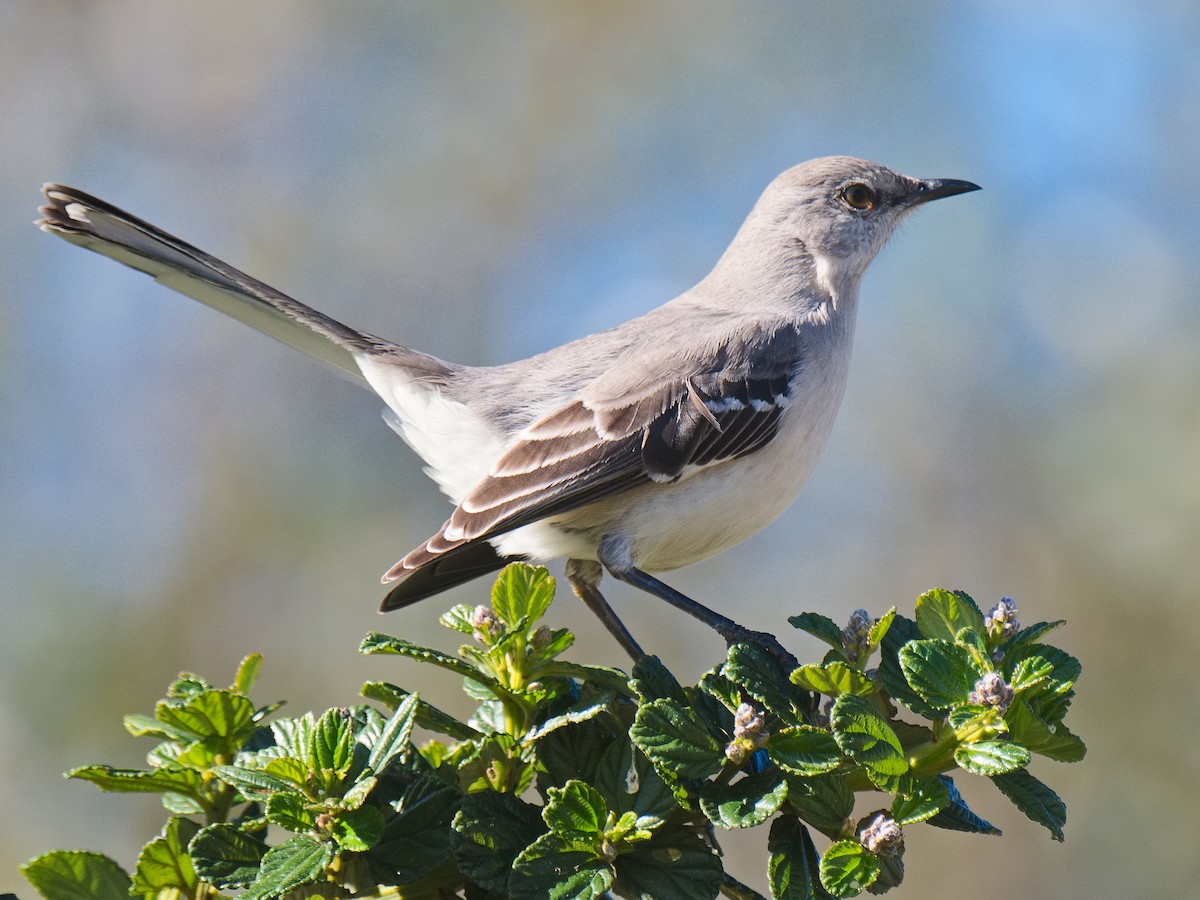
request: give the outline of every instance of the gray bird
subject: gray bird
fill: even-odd
[[[427,464],[427,471],[456,506],[439,531],[393,566],[382,580],[395,583],[381,609],[397,609],[497,569],[512,560],[566,559],[566,575],[573,589],[636,660],[643,652],[598,590],[603,571],[680,607],[715,629],[727,642],[756,639],[786,658],[779,644],[684,596],[650,574],[686,566],[726,549],[763,529],[795,499],[827,441],[845,389],[861,278],[869,264],[908,212],[931,200],[979,189],[969,181],[911,179],[877,164],[847,156],[811,160],[782,173],[768,186],[711,272],[693,288],[642,317],[518,362],[492,367],[457,365],[348,327],[116,207],[69,187],[47,184],[40,228],[154,276],[157,280],[326,363],[377,393],[386,404],[385,419]]]

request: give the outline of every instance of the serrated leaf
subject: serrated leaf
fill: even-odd
[[[157,895],[161,891],[177,890],[185,894],[192,894],[195,890],[197,882],[196,872],[188,852],[188,844],[201,827],[188,819],[176,816],[168,820],[159,837],[146,844],[140,852],[132,879],[132,891],[145,894]]]
[[[844,662],[837,660],[821,665],[803,665],[792,672],[789,678],[792,682],[811,691],[832,697],[836,697],[844,693],[852,693],[866,696],[875,692],[875,685],[870,679]]]
[[[874,622],[868,633],[866,656],[869,657],[881,644],[883,639],[890,628],[896,616],[896,607],[893,606],[881,617]],[[860,660],[860,664],[866,660]]]
[[[331,834],[342,849],[353,852],[365,852],[379,842],[383,834],[385,821],[383,813],[375,806],[361,806],[354,809],[342,810],[337,813]]]
[[[261,861],[269,849],[262,840],[229,823],[218,823],[202,829],[191,841],[188,850],[198,876],[204,881],[220,889],[236,889],[246,887],[257,878]]]
[[[811,612],[807,612],[798,615],[789,617],[788,622],[794,627],[820,639],[839,651],[843,651],[842,630],[832,619],[823,615]]]
[[[994,741],[988,740],[959,746],[955,749],[954,758],[958,765],[966,771],[987,777],[996,776],[1026,765],[1030,762],[1030,754],[1027,749],[1018,744],[1007,741]]]
[[[330,709],[321,715],[315,726],[309,753],[309,764],[315,770],[333,771],[339,778],[348,772],[353,760],[354,734],[352,720],[337,709]]]
[[[1054,735],[1033,750],[1037,753],[1055,761],[1066,762],[1078,762],[1085,758],[1086,752],[1086,746],[1080,738],[1069,731],[1065,725],[1059,724],[1056,728]]]
[[[123,717],[124,728],[134,737],[151,736],[166,740],[186,743],[192,740],[193,736],[179,729],[167,726],[152,717],[140,714],[128,714]]]
[[[597,857],[593,852],[568,848],[560,836],[550,833],[542,836],[518,855],[513,866],[513,875],[508,883],[512,898],[527,898],[533,900],[600,900],[612,886],[615,878],[611,864]]]
[[[830,716],[834,737],[839,747],[861,765],[875,786],[890,792],[896,789],[899,777],[908,772],[909,766],[898,738],[888,724],[870,703],[857,695],[844,694],[834,702]]]
[[[832,837],[838,834],[854,807],[855,797],[845,778],[839,774],[811,778],[789,777],[788,803],[803,820],[826,835]]]
[[[1059,648],[1040,644],[1027,644],[1015,652],[1006,655],[1003,661],[1003,670],[1010,682],[1016,677],[1018,671],[1027,665],[1032,665],[1040,671],[1048,664],[1050,670],[1028,693],[1028,697],[1043,694],[1064,694],[1069,692],[1081,673],[1081,664],[1078,660]]]
[[[457,604],[439,617],[440,624],[455,631],[471,636],[476,632],[473,623],[474,607],[463,604]]]
[[[656,655],[642,656],[634,665],[631,673],[630,684],[640,699],[647,702],[660,699],[670,699],[682,704],[687,704],[687,697],[682,686]]]
[[[806,693],[793,689],[788,679],[788,672],[776,657],[759,644],[739,643],[729,647],[725,664],[721,667],[721,674],[739,686],[767,710],[788,724],[799,724],[804,721],[804,713],[815,709],[814,699]]]
[[[934,589],[920,596],[916,602],[916,622],[919,629],[926,638],[955,642],[961,630],[965,628],[982,637],[986,633],[982,613],[973,599],[963,592]]]
[[[820,879],[823,887],[836,897],[853,897],[874,883],[879,874],[879,863],[877,857],[868,851],[858,841],[844,840],[835,843],[827,849],[821,860],[820,867]]]
[[[820,863],[816,848],[805,826],[795,816],[785,815],[775,820],[771,826],[767,847],[770,857],[768,872],[772,899],[777,900],[827,900],[830,896],[820,881]]]
[[[302,761],[289,756],[269,760],[260,771],[272,777],[282,779],[290,784],[294,790],[302,790],[308,782],[311,771]]]
[[[382,774],[396,757],[404,751],[408,745],[415,722],[419,700],[418,694],[412,693],[402,701],[385,725],[379,737],[371,748],[367,764],[373,773]]]
[[[623,736],[610,742],[597,761],[591,782],[604,798],[610,809],[619,814],[631,812],[643,819],[648,817],[665,820],[677,810],[678,806],[671,791],[645,755],[638,750]]]
[[[968,650],[962,646],[942,640],[918,640],[907,643],[899,652],[899,663],[908,684],[927,704],[936,709],[945,709],[966,702],[976,683],[983,675],[976,666]]]
[[[536,622],[545,613],[553,599],[556,583],[544,567],[537,567],[522,563],[513,563],[501,570],[492,588],[492,607],[498,618],[511,628],[516,627],[520,619],[527,619],[529,624]]]
[[[366,635],[360,645],[360,652],[367,655],[380,654],[398,655],[435,665],[457,674],[484,687],[496,696],[512,699],[512,693],[491,676],[484,673],[463,660],[434,649],[418,645],[397,637],[371,632]]]
[[[609,703],[615,698],[611,692],[605,691],[599,698],[595,697],[576,705],[559,715],[550,717],[532,729],[520,741],[527,746],[536,743],[551,732],[567,726],[582,723],[607,712]]]
[[[743,777],[728,785],[707,782],[703,787],[700,799],[701,809],[713,824],[726,829],[743,828],[760,824],[772,816],[781,806],[787,795],[787,784],[784,774],[778,769],[770,769],[758,774]]]
[[[913,640],[921,640],[922,636],[915,622],[902,616],[897,615],[881,643],[881,657],[878,673],[880,683],[892,699],[902,704],[915,713],[935,721],[941,719],[941,714],[927,703],[910,687],[900,666],[898,655],[900,648]]]
[[[464,799],[457,787],[441,780],[420,761],[393,766],[387,780],[388,796],[394,797],[402,789],[398,800],[392,803],[397,815],[387,817],[382,835],[367,855],[371,861],[386,866],[390,877],[401,883],[416,881],[446,864],[451,858],[451,823]]]
[[[510,795],[490,791],[465,797],[453,821],[450,841],[460,869],[471,881],[490,891],[506,895],[513,864],[519,853],[532,843],[543,833],[544,824],[536,808]]]
[[[1024,646],[1039,642],[1042,637],[1065,624],[1067,620],[1058,620],[1050,622],[1040,622],[1021,629],[1007,641],[1001,644],[998,648],[1007,655],[1014,652]]]
[[[258,878],[242,896],[240,900],[267,900],[281,896],[287,892],[321,879],[334,857],[334,845],[306,836],[299,835],[268,851],[262,859]]]
[[[423,700],[418,700],[415,722],[423,727],[448,736],[460,741],[469,741],[481,736],[479,732],[469,726]],[[361,689],[362,696],[379,702],[395,710],[410,693],[386,682],[366,682]]]
[[[260,653],[252,653],[244,657],[239,665],[231,690],[235,691],[243,695],[248,695],[256,682],[264,659]]]
[[[639,708],[630,731],[631,738],[656,767],[677,777],[706,778],[719,772],[725,764],[724,747],[713,737],[695,713],[671,700],[656,700]]]
[[[930,825],[947,830],[1000,836],[1002,832],[991,824],[974,813],[966,804],[950,776],[943,775],[938,778],[949,789],[950,801],[938,814],[927,820]]]
[[[59,850],[40,855],[22,865],[20,869],[25,878],[48,900],[129,900],[131,879],[117,863],[103,854],[91,852]]]
[[[650,840],[632,846],[628,852],[619,856],[616,862],[617,877],[616,890],[624,897],[700,900],[709,900],[716,897],[721,887],[722,869],[716,849],[699,835],[678,826],[659,828]]]
[[[290,781],[266,773],[266,772],[241,766],[226,765],[213,767],[212,772],[223,781],[234,786],[245,795],[264,795],[280,792],[295,794],[296,788]]]
[[[1066,807],[1060,798],[1046,785],[1033,776],[1026,769],[1018,769],[992,778],[993,783],[1017,808],[1033,821],[1047,828],[1054,839],[1061,842],[1065,839],[1063,830],[1066,820]]]
[[[183,703],[176,701],[160,701],[155,707],[155,718],[163,725],[189,735],[196,740],[237,737],[253,727],[256,709],[246,697],[228,690],[211,689],[195,695]]]
[[[831,732],[808,725],[801,725],[773,731],[765,746],[772,761],[785,770],[801,776],[814,776],[830,771],[837,767],[843,760],[842,752]]]
[[[156,793],[171,792],[189,795],[197,794],[203,788],[203,779],[199,772],[189,769],[175,769],[161,768],[150,770],[119,769],[101,765],[91,765],[76,768],[67,772],[66,777],[88,781],[105,792],[145,792]]]
[[[301,716],[279,719],[270,723],[269,727],[280,753],[304,760],[309,759],[316,722],[313,712],[308,712]]]
[[[290,792],[271,793],[266,805],[266,818],[273,824],[293,833],[302,834],[313,831],[316,827],[317,812],[313,810],[305,799],[298,794]]]
[[[550,831],[568,839],[581,838],[590,842],[602,834],[609,811],[606,803],[598,791],[580,780],[570,780],[561,788],[551,788],[548,793],[548,799],[542,813],[542,817]]]
[[[932,818],[951,802],[951,793],[946,783],[936,776],[923,779],[914,779],[911,783],[905,784],[903,794],[895,797],[891,810],[892,817],[900,826],[925,821]]]
[[[1012,670],[1009,685],[1015,693],[1019,693],[1035,686],[1046,680],[1054,670],[1053,664],[1041,656],[1025,656],[1017,661]]]
[[[545,678],[549,676],[560,676],[574,679],[581,682],[588,682],[596,686],[627,697],[632,697],[633,693],[626,674],[615,668],[574,663],[562,660],[548,660],[538,666],[537,673],[539,678]]]

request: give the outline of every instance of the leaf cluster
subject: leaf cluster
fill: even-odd
[[[290,718],[271,718],[281,704],[255,706],[248,698],[262,659],[247,656],[229,688],[215,688],[196,675],[180,675],[151,715],[125,718],[130,734],[156,739],[143,770],[88,766],[67,773],[107,791],[159,793],[171,817],[128,873],[108,857],[83,851],[52,851],[25,864],[24,875],[46,898],[290,898],[360,896],[408,898],[687,898],[759,896],[723,869],[718,833],[767,824],[768,879],[774,898],[821,898],[885,892],[903,880],[904,829],[919,823],[965,832],[1000,834],[968,807],[950,774],[958,769],[988,779],[1023,812],[1062,840],[1066,806],[1027,769],[1034,753],[1060,762],[1082,759],[1084,744],[1063,725],[1081,667],[1075,658],[1041,641],[1059,622],[1000,628],[966,594],[937,590],[918,598],[913,621],[889,612],[877,620],[860,613],[846,628],[811,612],[790,621],[830,645],[822,661],[792,669],[758,644],[737,644],[693,686],[683,686],[655,656],[641,659],[630,673],[562,660],[574,636],[539,623],[553,600],[554,583],[544,569],[518,564],[502,570],[487,606],[452,608],[441,621],[468,640],[454,655],[379,633],[365,637],[363,653],[405,656],[455,673],[477,707],[463,722],[390,682],[369,682],[362,688],[366,703]]]

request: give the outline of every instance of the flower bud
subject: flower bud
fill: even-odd
[[[844,651],[851,663],[857,663],[865,656],[868,643],[869,632],[875,622],[866,610],[860,608],[853,612],[848,623],[842,630],[842,642]]]
[[[869,851],[881,856],[894,857],[903,854],[904,845],[902,829],[891,816],[889,812],[881,810],[859,821],[858,835],[860,843]]]
[[[989,635],[995,638],[1006,639],[1010,637],[1020,629],[1020,623],[1017,617],[1017,606],[1011,597],[1002,597],[998,604],[991,609],[985,618],[985,627]]]
[[[1001,713],[1006,712],[1014,696],[1014,692],[1011,686],[1007,684],[999,673],[990,672],[977,681],[974,690],[968,695],[968,701],[973,704],[998,708]]]

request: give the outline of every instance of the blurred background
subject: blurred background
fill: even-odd
[[[1004,593],[1016,597],[1024,623],[1067,617],[1057,639],[1085,663],[1072,723],[1091,748],[1085,763],[1033,765],[1068,803],[1067,843],[1058,845],[980,779],[959,780],[969,803],[1007,832],[1002,840],[911,828],[903,897],[1179,897],[1195,895],[1200,736],[1191,684],[1200,560],[1200,196],[1200,6],[1192,2],[975,2],[788,4],[649,2],[480,4],[213,0],[203,5],[12,0],[0,5],[0,774],[0,887],[32,896],[15,866],[47,848],[85,846],[130,865],[163,818],[154,798],[103,795],[60,774],[81,763],[139,766],[150,743],[125,736],[121,715],[146,711],[183,668],[225,685],[246,652],[266,654],[258,700],[288,699],[290,713],[353,702],[362,680],[387,678],[459,710],[457,681],[355,650],[372,628],[452,649],[458,642],[435,621],[451,603],[483,600],[485,581],[381,620],[379,574],[441,523],[449,507],[378,414],[380,402],[295,353],[120,266],[33,229],[39,184],[58,179],[113,201],[349,323],[458,362],[507,362],[624,320],[672,297],[705,275],[764,186],[784,167],[833,152],[870,157],[914,176],[968,178],[986,190],[923,209],[876,261],[864,285],[852,379],[833,438],[804,495],[772,528],[735,550],[675,575],[672,584],[815,657],[821,649],[786,626],[787,615],[811,608],[843,622],[857,605],[878,614],[936,585],[968,590],[986,610]],[[645,597],[610,582],[610,598],[631,629],[683,677],[694,678],[722,655],[718,639]],[[624,664],[619,649],[567,592],[550,618],[577,631],[576,660]],[[735,875],[764,890],[766,829],[724,839]]]

